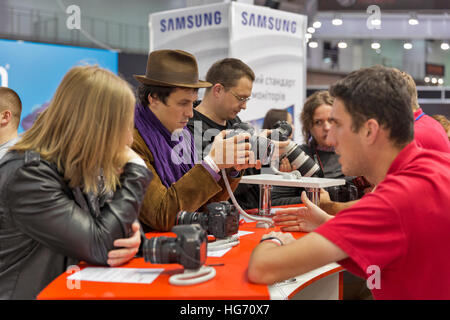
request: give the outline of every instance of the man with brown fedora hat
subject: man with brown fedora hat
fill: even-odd
[[[219,173],[221,169],[226,169],[232,189],[237,187],[241,170],[255,165],[253,160],[254,156],[250,150],[250,143],[239,143],[247,138],[248,134],[242,134],[225,140],[225,131],[221,132],[214,141],[209,153],[204,159],[196,154],[193,136],[186,127],[188,121],[193,115],[193,103],[197,100],[199,88],[206,88],[212,85],[208,82],[199,80],[197,63],[193,54],[180,50],[157,50],[149,54],[145,75],[134,75],[141,84],[138,89],[138,102],[135,113],[135,124],[133,149],[142,157],[153,174],[153,178],[147,190],[140,212],[140,219],[146,229],[169,231],[175,223],[177,213],[182,210],[189,211],[199,210],[205,203],[226,200],[229,196]],[[231,156],[227,151],[232,150]],[[225,161],[224,155],[228,156]]]

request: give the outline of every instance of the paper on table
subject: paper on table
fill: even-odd
[[[227,253],[228,251],[232,249],[233,248],[227,248],[225,249],[213,251],[208,250],[207,255],[209,257],[221,257]]]
[[[239,230],[238,233],[238,237],[239,237],[250,234],[255,233],[250,231],[245,231]]]
[[[130,283],[144,283],[149,284],[153,282],[159,275],[164,269],[155,269],[147,268],[143,269],[135,268],[119,268],[97,267],[87,267],[82,270],[68,277],[67,279],[72,280],[94,281],[99,282],[107,282]]]

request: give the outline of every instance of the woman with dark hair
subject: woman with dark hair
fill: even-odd
[[[279,121],[287,121],[291,126],[293,125],[293,121],[292,116],[286,109],[270,109],[266,114],[263,124],[262,129],[273,129],[275,124]]]

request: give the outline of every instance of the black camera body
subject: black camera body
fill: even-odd
[[[190,225],[184,225],[174,226],[171,231],[175,233],[178,237],[167,237],[163,236],[146,239],[143,244],[143,254],[145,262],[150,262],[156,264],[162,264],[179,263],[186,269],[198,269],[205,264],[207,256],[207,235],[204,229],[198,224],[192,224]]]
[[[262,165],[270,164],[275,148],[274,143],[269,139],[255,134],[255,130],[249,123],[245,122],[235,123],[232,127],[232,131],[227,134],[227,138],[233,137],[242,133],[249,133],[251,136],[248,141],[255,156],[256,160],[260,160]]]
[[[279,141],[287,141],[292,133],[292,127],[287,121],[281,120],[275,123],[270,136],[268,137],[272,140]]]
[[[177,214],[176,221],[176,225],[187,225],[195,223],[199,223],[208,234],[212,235],[217,239],[224,239],[238,232],[239,224],[239,212],[233,205],[225,201],[220,202],[208,203],[204,212],[195,212],[181,211]]]

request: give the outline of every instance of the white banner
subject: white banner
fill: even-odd
[[[162,49],[177,49],[186,51],[193,54],[196,58],[199,65],[199,73],[200,79],[204,80],[207,71],[212,64],[216,61],[223,58],[228,57],[229,47],[229,3],[222,3],[167,11],[151,14],[149,18],[150,33],[150,51]]]
[[[306,71],[306,48],[304,38],[306,32],[307,16],[272,9],[265,7],[233,3],[231,10],[230,56],[242,59],[254,70],[256,77],[253,88],[252,98],[246,110],[242,111],[239,115],[243,120],[258,120],[253,122],[262,125],[262,120],[268,110],[272,108],[281,109],[289,109],[293,114],[296,142],[300,137],[300,124],[298,120],[305,95]]]
[[[252,99],[247,103],[247,109],[238,114],[242,120],[251,122],[259,128],[267,111],[272,108],[281,109],[288,109],[293,115],[295,131],[294,139],[298,142],[302,141],[299,117],[306,93],[306,46],[304,36],[306,32],[307,16],[272,9],[265,7],[231,2],[167,11],[150,15],[150,50],[165,49],[181,49],[194,54],[198,61],[200,78],[204,79],[207,71],[214,62],[225,57],[232,57],[240,59],[249,65],[255,73],[256,77],[253,87]]]

